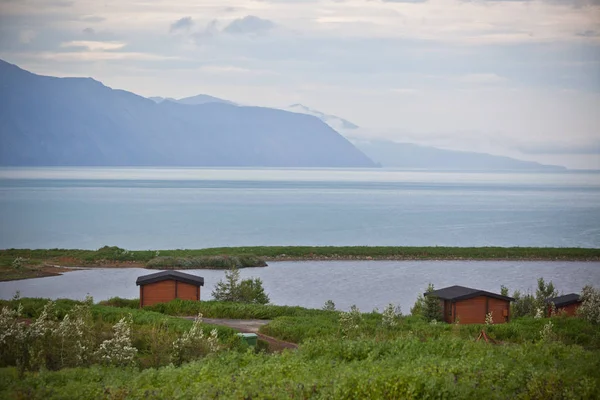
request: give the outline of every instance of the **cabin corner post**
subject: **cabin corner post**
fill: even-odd
[[[144,307],[143,306],[143,285],[140,285],[140,308]]]
[[[175,280],[175,292],[174,299],[177,299],[178,297],[178,282],[179,281]]]

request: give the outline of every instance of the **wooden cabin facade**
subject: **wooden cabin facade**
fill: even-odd
[[[458,286],[453,286],[430,292],[423,294],[426,296],[434,296],[439,299],[445,321],[449,323],[472,324],[480,324],[485,323],[486,315],[491,312],[493,323],[495,324],[508,322],[510,318],[510,302],[515,300],[513,298],[481,290]]]
[[[198,276],[177,271],[164,271],[156,273],[138,277],[136,281],[136,285],[140,286],[140,307],[166,302],[176,299],[191,300],[200,301],[200,287],[204,285],[204,278]]]
[[[572,293],[566,295],[560,296],[553,298],[547,300],[548,306],[548,315],[551,315],[552,311],[552,303],[556,309],[556,313],[564,313],[569,316],[575,316],[580,305],[581,305],[582,301],[579,294]]]

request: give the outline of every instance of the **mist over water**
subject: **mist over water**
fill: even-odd
[[[130,249],[163,249],[261,245],[380,245],[434,246],[533,246],[600,247],[600,174],[576,172],[554,173],[478,173],[381,170],[306,169],[46,168],[2,168],[0,172],[0,248],[80,248],[95,249],[105,245],[115,245]]]

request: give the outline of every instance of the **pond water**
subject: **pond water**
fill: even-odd
[[[419,294],[423,292],[430,281],[437,288],[453,285],[459,285],[496,292],[504,285],[512,291],[516,289],[535,292],[536,282],[539,277],[552,281],[561,293],[580,292],[582,287],[589,284],[600,287],[600,262],[467,261],[308,261],[304,262],[271,262],[267,268],[249,268],[240,270],[242,278],[253,277],[261,278],[272,303],[280,305],[298,305],[310,308],[321,308],[326,300],[333,299],[338,309],[347,309],[354,303],[363,311],[370,311],[375,308],[383,309],[390,302],[401,306],[403,312],[407,313]],[[23,297],[65,298],[82,299],[89,293],[97,301],[116,296],[127,298],[139,298],[139,290],[135,283],[136,277],[158,271],[131,268],[126,269],[103,269],[77,270],[60,276],[7,282],[0,282],[0,299],[10,299],[18,289]],[[224,277],[224,272],[219,270],[187,270],[187,272],[205,277],[205,285],[202,289],[201,300],[209,299],[215,284]]]

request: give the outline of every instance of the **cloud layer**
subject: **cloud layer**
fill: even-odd
[[[350,120],[361,126],[362,135],[468,150],[477,150],[581,167],[600,168],[600,156],[596,151],[572,152],[600,141],[598,109],[600,100],[600,0],[434,0],[422,1],[344,0],[263,0],[227,1],[157,0],[141,6],[114,0],[99,2],[91,0],[59,1],[31,0],[0,2],[0,57],[42,74],[92,76],[109,85],[142,94],[181,97],[205,93],[248,104],[279,106],[300,103]]]

